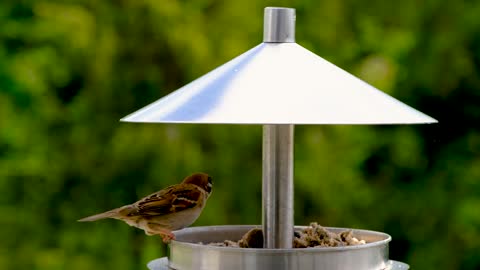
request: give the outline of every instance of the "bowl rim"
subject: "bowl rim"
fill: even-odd
[[[381,246],[388,246],[388,243],[392,240],[391,236],[385,233],[371,230],[336,227],[323,227],[327,229],[335,231],[350,230],[357,234],[360,233],[378,236],[385,239],[360,245],[336,247],[321,247],[299,248],[281,248],[277,249],[265,248],[250,248],[228,247],[211,246],[198,243],[185,242],[176,240],[171,240],[170,246],[179,246],[195,248],[207,250],[219,250],[235,252],[248,253],[252,252],[257,253],[305,253],[332,252],[343,252],[357,250],[362,250],[372,248],[377,248]],[[261,225],[215,225],[213,226],[199,226],[186,228],[179,230],[173,232],[176,237],[197,232],[205,232],[208,228],[210,233],[214,233],[217,231],[224,231],[228,229],[243,229],[248,230],[254,228],[261,228]],[[294,229],[302,229],[309,226],[295,226]]]

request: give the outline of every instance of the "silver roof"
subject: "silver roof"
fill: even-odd
[[[393,124],[436,123],[436,120],[408,106],[366,83],[294,42],[288,43],[262,43],[201,77],[151,104],[125,117],[120,121],[135,122],[173,123],[284,124]]]

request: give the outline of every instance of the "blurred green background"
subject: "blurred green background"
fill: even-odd
[[[147,237],[140,231],[113,219],[88,224],[75,222],[79,218],[125,204],[179,181],[191,172],[204,171],[214,176],[214,192],[196,225],[241,224],[260,224],[261,217],[261,126],[135,124],[118,122],[120,118],[154,101],[256,45],[262,41],[263,10],[264,6],[286,6],[297,8],[297,42],[305,47],[407,104],[439,120],[436,125],[380,126],[297,126],[295,142],[295,223],[302,226],[314,220],[326,226],[354,227],[383,231],[393,236],[390,258],[409,263],[413,269],[480,269],[480,1],[414,1],[306,0],[302,1],[128,0],[95,1],[87,0],[43,1],[2,0],[0,7],[0,269],[145,269],[148,261],[166,255],[159,237]]]

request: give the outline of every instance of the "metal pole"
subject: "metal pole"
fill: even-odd
[[[294,125],[264,125],[263,130],[263,221],[264,243],[264,248],[292,248],[294,220],[293,219],[293,159],[294,129]]]
[[[293,214],[293,187],[294,125],[264,125],[263,130],[263,213],[262,219],[264,236],[264,248],[292,248],[293,240],[294,219]],[[266,7],[264,17],[264,43],[276,43],[295,42],[295,9]]]

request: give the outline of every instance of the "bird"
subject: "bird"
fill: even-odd
[[[129,225],[144,230],[147,235],[160,235],[164,243],[168,243],[172,240],[175,240],[175,236],[172,231],[182,229],[191,225],[200,215],[212,191],[212,179],[208,174],[202,173],[195,173],[185,178],[180,184],[169,186],[155,193],[149,195],[132,204],[127,205],[98,214],[86,217],[77,221],[82,222],[89,222],[109,218],[121,220],[125,222]]]

